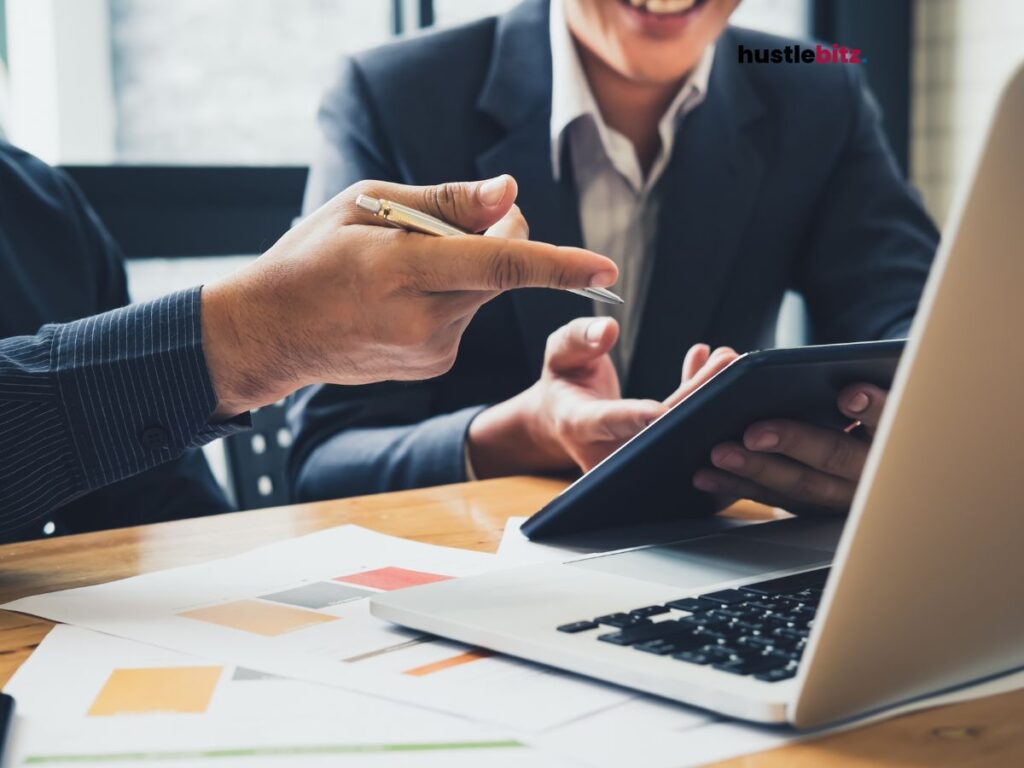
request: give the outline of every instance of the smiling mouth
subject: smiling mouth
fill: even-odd
[[[704,4],[707,0],[619,0],[625,5],[629,6],[637,11],[655,16],[677,16],[682,15]]]

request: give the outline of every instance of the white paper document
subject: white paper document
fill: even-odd
[[[367,598],[374,593],[482,572],[504,564],[494,555],[428,545],[391,537],[354,526],[345,526],[266,546],[235,557],[143,575],[110,583],[21,599],[3,607],[216,661],[400,700],[514,728],[538,731],[627,701],[632,695],[624,690],[403,629],[370,616]]]
[[[784,733],[767,738],[759,729],[736,725],[720,740],[723,724],[707,713],[641,696],[561,726],[539,732],[499,729],[447,714],[344,690],[272,676],[242,667],[216,664],[182,653],[62,624],[54,628],[6,686],[17,699],[18,713],[7,765],[166,766],[339,766],[560,766],[620,766],[634,762],[640,743],[646,766],[691,766],[785,742]]]
[[[583,554],[574,549],[555,545],[551,545],[530,541],[521,531],[522,524],[529,518],[524,517],[511,517],[507,520],[497,552],[499,557],[513,561],[533,563],[552,562],[562,562],[579,556]]]
[[[74,627],[57,626],[6,686],[17,701],[17,717],[6,765],[167,766],[350,766],[477,766],[564,765],[564,759],[546,757],[508,731],[500,731],[455,716],[315,684],[274,677],[245,668],[215,664],[183,654]]]

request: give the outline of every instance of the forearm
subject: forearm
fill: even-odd
[[[416,424],[395,426],[354,426],[339,431],[308,450],[295,474],[293,491],[299,500],[306,501],[353,496],[462,482],[466,480],[464,457],[465,436],[471,422],[483,406],[466,408],[452,413],[428,418]]]
[[[207,372],[203,351],[199,288],[66,324],[44,326],[36,336],[6,339],[0,345],[0,525],[11,526],[53,509],[78,496],[177,457],[189,446],[197,446],[238,429],[239,424],[211,425],[209,420],[216,406],[216,396]]]

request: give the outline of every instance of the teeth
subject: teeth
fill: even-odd
[[[634,7],[645,7],[648,12],[659,14],[669,14],[680,13],[690,9],[696,4],[696,0],[629,0]]]

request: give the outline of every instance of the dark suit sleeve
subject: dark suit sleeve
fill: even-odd
[[[44,326],[37,335],[0,339],[0,529],[16,528],[79,496],[183,455],[184,451],[239,429],[235,423],[213,426],[208,423],[216,402],[201,346],[200,289],[196,288],[149,302],[118,309],[70,323]]]
[[[794,285],[804,298],[810,315],[813,340],[818,343],[905,337],[915,312],[938,242],[938,235],[917,194],[902,177],[882,132],[880,111],[856,67],[846,67],[852,108],[848,139],[827,182],[812,220],[813,227],[806,250],[797,264]]]
[[[346,57],[341,60],[339,73],[322,100],[317,117],[320,134],[318,145],[309,173],[304,201],[304,213],[311,213],[344,189],[357,181],[367,179],[390,181],[400,181],[400,174],[387,150],[390,143],[384,134],[377,112],[364,77],[355,61]]]
[[[314,386],[291,398],[288,417],[295,436],[291,463],[292,491],[300,501],[340,497],[465,481],[464,443],[469,424],[481,408],[468,408],[452,413],[440,413],[434,403],[435,382],[389,383],[360,387]],[[371,94],[356,61],[345,59],[336,83],[327,92],[318,116],[323,141],[311,168],[304,206],[308,213],[357,180],[368,179],[403,182],[402,175],[391,158],[390,143],[380,124]]]

